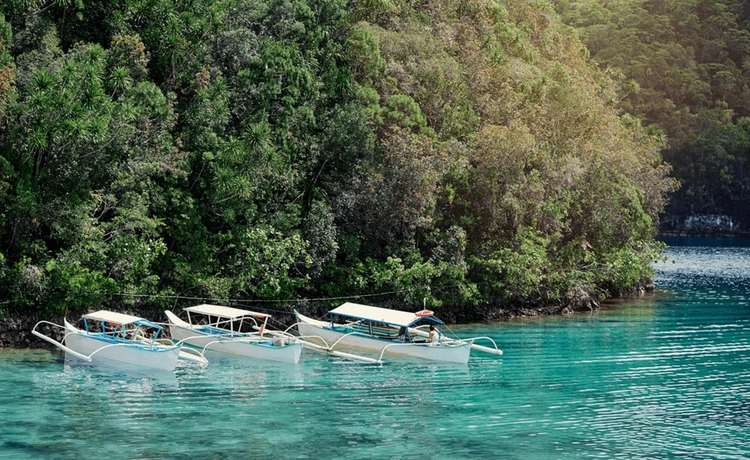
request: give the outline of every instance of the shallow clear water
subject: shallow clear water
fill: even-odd
[[[669,261],[656,264],[658,293],[644,298],[613,303],[597,313],[495,324],[452,327],[461,336],[492,335],[506,354],[500,358],[473,352],[469,366],[443,365],[403,360],[380,365],[359,364],[308,354],[298,366],[228,362],[215,363],[204,369],[183,365],[173,374],[149,379],[108,370],[65,366],[60,354],[46,350],[0,350],[0,458],[170,458],[506,458],[510,459],[583,458],[749,458],[750,452],[750,246],[708,246],[673,246],[667,253]]]

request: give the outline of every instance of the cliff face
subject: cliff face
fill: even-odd
[[[728,215],[694,215],[682,218],[670,217],[664,220],[660,229],[660,234],[664,236],[708,237],[733,236],[739,236],[744,237],[750,235],[750,229],[738,222],[732,217]]]

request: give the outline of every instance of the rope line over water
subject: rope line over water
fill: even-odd
[[[230,304],[248,306],[258,310],[286,314],[294,314],[286,310],[278,310],[267,308],[260,308],[253,304],[297,304],[311,302],[320,302],[342,300],[371,298],[381,296],[396,295],[411,292],[417,290],[414,288],[407,288],[405,289],[394,290],[377,293],[360,294],[332,297],[304,298],[276,299],[277,300],[265,299],[214,298],[205,297],[187,296],[176,294],[149,294],[113,293],[108,295],[115,297],[126,297],[144,299],[174,299],[172,311],[176,309],[180,300]],[[428,288],[428,291],[436,292],[460,287],[456,285],[451,286],[440,286],[434,289]],[[0,301],[0,305],[9,305],[16,304],[17,300],[10,300],[6,301]],[[477,284],[485,284],[481,282]]]
[[[158,294],[138,294],[118,293],[110,294],[114,296],[140,298],[153,298],[176,299],[172,310],[176,308],[179,300],[197,301],[234,304],[238,306],[253,306],[251,304],[268,304],[273,303],[277,304],[290,303],[301,303],[322,301],[343,300],[349,299],[368,298],[387,295],[392,295],[398,293],[395,291],[390,291],[386,292],[369,294],[363,294],[335,297],[309,298],[274,300],[263,299],[259,300],[217,298],[213,298]],[[285,310],[278,310],[267,308],[252,307],[256,309],[271,312],[286,314],[294,314]]]

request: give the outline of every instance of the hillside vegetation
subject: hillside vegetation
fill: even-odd
[[[459,305],[466,309],[509,302],[542,305],[590,295],[603,296],[647,278],[661,247],[652,238],[668,192],[676,187],[659,153],[665,138],[621,111],[622,83],[588,62],[588,50],[548,3],[532,1],[268,0],[172,0],[64,1],[10,0],[0,7],[0,281],[0,299],[5,310],[51,314],[109,304],[158,303],[171,307],[177,297],[223,301],[314,299],[376,294],[367,301],[397,300],[405,307]]]
[[[620,97],[622,110],[637,117],[655,133],[661,133],[669,143],[663,157],[674,167],[673,175],[682,185],[667,208],[667,214],[663,220],[665,230],[684,230],[686,219],[694,215],[726,215],[750,232],[750,27],[750,5],[740,0],[677,0],[668,2],[636,0],[605,2],[590,0],[563,0],[555,4],[565,22],[575,27],[595,63],[622,82]]]

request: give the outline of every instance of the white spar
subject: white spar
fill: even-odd
[[[373,358],[352,354],[334,350],[332,346],[331,347],[314,344],[304,339],[308,337],[301,337],[292,336],[301,340],[303,346],[313,350],[323,352],[347,359],[363,361],[364,362],[377,363],[382,362]],[[268,331],[269,334],[279,337],[287,337],[291,334],[284,332]],[[308,336],[311,338],[317,338],[327,344],[323,338],[318,336]],[[290,328],[295,326],[293,324]]]
[[[502,350],[498,349],[494,340],[489,337],[478,337],[470,339],[471,340],[486,339],[490,341],[495,345],[495,349],[471,343],[471,348],[475,350],[497,355],[501,355],[503,354]],[[429,333],[420,330],[416,328],[410,328],[410,333],[418,335],[421,337],[429,337]],[[444,342],[460,342],[463,340],[457,340],[449,338],[443,336],[439,339]]]

